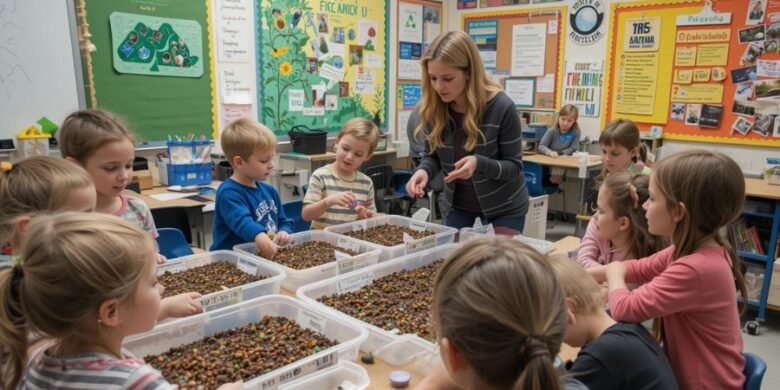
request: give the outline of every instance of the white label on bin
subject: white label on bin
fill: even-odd
[[[342,274],[354,271],[360,269],[364,268],[369,265],[376,263],[377,256],[371,255],[360,255],[358,256],[345,258],[338,261],[338,273]]]
[[[332,352],[316,359],[297,367],[293,367],[278,374],[262,383],[261,389],[266,390],[271,390],[275,389],[282,384],[334,365],[338,362],[338,352]]]
[[[360,252],[360,244],[347,238],[342,236],[338,239],[337,243],[337,247],[356,252]]]
[[[205,312],[232,305],[241,302],[242,294],[242,287],[237,287],[235,288],[226,290],[207,295],[201,298],[201,303]]]
[[[362,273],[338,281],[337,286],[337,294],[342,294],[353,291],[357,290],[372,283],[374,279],[374,272],[360,272]]]
[[[317,313],[307,309],[299,309],[298,319],[297,320],[300,325],[306,328],[310,328],[323,335],[325,334],[326,319]]]
[[[244,260],[240,260],[237,265],[237,268],[241,271],[248,274],[252,275],[256,275],[258,266],[254,265],[253,265],[248,262]]]
[[[197,173],[188,173],[187,175],[186,173],[186,177],[188,180],[192,180],[197,178]]]
[[[352,231],[357,231],[366,230],[368,229],[366,220],[362,220],[354,223],[354,224],[352,227]]]
[[[405,242],[405,253],[408,254],[415,253],[427,249],[435,247],[436,241],[436,235],[431,235],[411,242]]]
[[[181,272],[187,270],[188,268],[186,264],[182,262],[181,262],[165,267],[160,267],[158,270],[158,275],[160,275],[166,272],[175,273]]]

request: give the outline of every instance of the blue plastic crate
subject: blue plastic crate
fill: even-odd
[[[167,164],[168,185],[180,185],[184,186],[195,185],[207,185],[211,183],[212,179],[212,162],[207,163],[197,164]]]
[[[169,160],[172,163],[179,165],[183,163],[191,161],[199,157],[206,159],[210,156],[206,155],[198,156],[204,153],[203,148],[209,147],[213,142],[210,140],[193,140],[191,141],[168,141],[167,145]]]
[[[542,139],[547,130],[547,125],[541,124],[530,124],[527,128],[522,131],[522,138],[525,140],[532,140],[537,141]]]

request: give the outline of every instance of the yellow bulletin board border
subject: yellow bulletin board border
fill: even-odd
[[[610,119],[624,116],[614,112],[614,108],[611,104],[614,85],[613,64],[615,55],[619,52],[617,44],[624,36],[618,36],[618,31],[620,27],[618,11],[632,12],[647,9],[648,16],[654,16],[661,12],[666,12],[676,16],[687,7],[693,7],[699,9],[705,5],[706,1],[698,0],[658,0],[652,1],[621,3],[613,3],[610,7],[610,16],[611,24],[609,28],[610,32],[607,43],[607,53],[605,69],[605,83],[601,106],[605,108],[601,123],[602,129]],[[674,133],[664,129],[663,139],[696,142],[742,145],[762,147],[780,147],[780,139],[770,137],[764,138],[745,138],[734,136]],[[671,102],[671,85],[673,74],[668,75],[670,85],[665,89],[670,92],[664,95],[656,94],[655,99],[656,105],[661,98],[667,106],[665,121],[658,124],[664,127],[669,124],[668,113]],[[730,47],[736,37],[737,31],[742,27],[739,20],[732,14],[732,23],[727,25],[712,25],[711,28],[727,28],[731,30]],[[636,121],[643,131],[649,129],[649,122]],[[666,42],[662,39],[661,44],[676,46],[676,40]],[[732,82],[730,76],[723,82],[724,86]],[[728,110],[725,97],[723,98],[724,111]],[[742,53],[730,52],[729,57],[740,55]],[[715,7],[724,0],[713,2]],[[721,126],[727,125],[725,117]],[[732,67],[726,66],[728,74]],[[664,11],[663,6],[671,7]],[[747,7],[747,3],[741,6]],[[674,30],[678,30],[676,24]]]
[[[212,133],[212,139],[215,140],[219,139],[219,110],[217,102],[217,90],[216,67],[217,56],[215,54],[210,62],[209,70],[211,74],[211,100],[213,124]],[[215,44],[214,39],[214,30],[212,19],[213,15],[212,2],[207,0],[206,5],[206,13],[208,21],[207,26],[209,49],[210,53],[214,53]]]
[[[554,107],[560,107],[562,97],[563,77],[564,58],[567,26],[567,17],[568,6],[549,7],[498,11],[492,11],[469,13],[461,13],[461,30],[466,32],[466,22],[471,19],[499,18],[518,17],[526,17],[533,18],[536,14],[552,12],[557,12],[560,17],[558,19],[558,52],[556,56],[557,63],[555,67],[556,71],[555,75],[556,79],[555,88]],[[545,109],[538,109],[542,111],[556,111],[553,107],[553,110]],[[525,108],[531,111],[537,110],[534,108]],[[511,75],[506,77],[512,77]]]

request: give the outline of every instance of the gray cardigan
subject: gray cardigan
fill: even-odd
[[[579,128],[576,127],[569,130],[566,137],[561,137],[562,134],[557,125],[548,129],[545,133],[541,141],[538,146],[538,152],[546,155],[555,150],[560,155],[571,155],[576,152],[578,147],[581,133]]]
[[[503,92],[498,92],[494,98],[487,102],[479,126],[486,139],[480,139],[473,153],[477,160],[477,166],[472,178],[483,214],[488,218],[518,213],[525,214],[528,208],[529,196],[523,174],[522,151],[522,133],[519,118],[515,108],[514,101]],[[453,129],[455,124],[451,117],[447,126],[442,133],[442,145],[435,151],[431,153],[429,141],[425,141],[425,154],[418,168],[427,172],[430,181],[442,169],[446,175],[454,169]],[[445,183],[444,194],[447,205],[451,207],[453,202],[455,182]]]

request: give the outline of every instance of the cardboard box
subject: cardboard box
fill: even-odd
[[[153,179],[150,170],[142,170],[133,172],[132,182],[137,182],[142,190],[153,189],[154,185]]]

